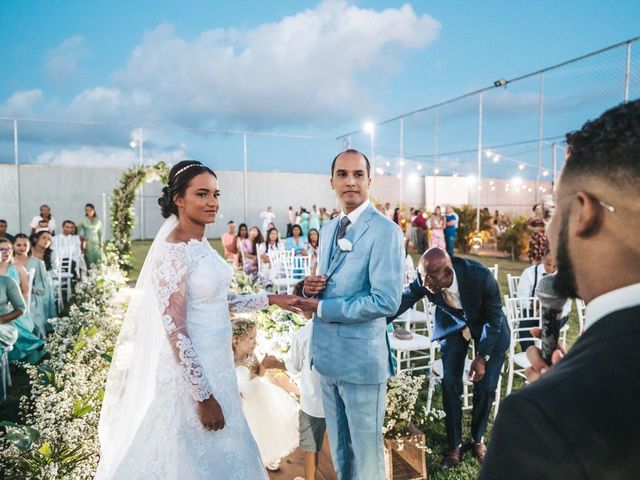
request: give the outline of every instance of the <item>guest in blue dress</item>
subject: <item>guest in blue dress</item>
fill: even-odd
[[[20,360],[32,363],[39,361],[43,354],[44,341],[36,336],[34,321],[24,307],[23,312],[21,316],[13,320],[13,324],[17,330],[18,336],[9,355],[9,360],[14,361]],[[12,259],[13,254],[12,245],[8,240],[4,239],[0,241],[0,275],[14,281],[21,291],[22,299],[28,293],[29,287],[27,273],[21,267],[17,267],[13,264]]]
[[[320,215],[319,213],[316,205],[312,205],[312,210],[310,216],[309,226],[309,230],[314,230],[314,229],[318,231],[320,230]]]
[[[5,276],[0,276],[0,347],[7,348],[12,348],[15,344],[18,338],[18,330],[14,323],[15,319],[21,316],[25,309],[25,304],[18,285],[11,279]]]
[[[14,264],[19,267],[23,267],[27,271],[33,269],[35,274],[32,289],[30,303],[31,313],[36,329],[36,334],[41,338],[45,338],[46,334],[54,331],[48,319],[57,317],[55,297],[55,293],[52,279],[47,271],[44,261],[29,255],[31,245],[27,236],[23,234],[17,234],[14,240]]]
[[[302,230],[302,234],[305,238],[307,236],[309,229],[309,222],[310,216],[306,209],[302,208],[300,216],[300,221],[299,225]]]
[[[293,225],[291,229],[291,235],[293,236],[287,238],[285,242],[285,246],[286,250],[294,250],[296,255],[306,255],[308,246],[307,240],[300,225]]]

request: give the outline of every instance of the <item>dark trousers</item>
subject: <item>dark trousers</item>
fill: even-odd
[[[292,230],[293,224],[289,224],[289,222],[286,227],[287,227],[286,232],[286,238],[288,238],[292,236]]]
[[[445,423],[449,448],[458,447],[462,442],[462,414],[463,372],[469,344],[463,337],[461,333],[455,333],[440,340],[442,361],[443,361],[443,376],[442,387],[445,416]],[[471,430],[471,438],[473,442],[480,442],[486,430],[491,407],[495,397],[495,392],[506,353],[493,351],[486,366],[485,375],[480,381],[473,384],[473,403]]]
[[[446,234],[445,237],[446,246],[446,250],[450,257],[454,257],[454,247],[457,235],[455,234]]]

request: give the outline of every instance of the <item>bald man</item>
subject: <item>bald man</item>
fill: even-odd
[[[471,433],[471,447],[473,454],[480,462],[484,461],[486,449],[483,440],[501,369],[510,339],[510,333],[506,318],[503,312],[499,287],[491,272],[483,265],[475,261],[457,257],[451,258],[445,251],[435,247],[425,251],[419,262],[417,278],[404,290],[400,308],[392,320],[408,309],[425,296],[436,306],[436,314],[433,340],[439,340],[443,365],[443,377],[442,388],[448,444],[449,448],[442,463],[447,467],[458,467],[462,451],[462,412],[463,372],[470,341],[474,340],[476,356],[471,364],[469,378],[474,382]]]

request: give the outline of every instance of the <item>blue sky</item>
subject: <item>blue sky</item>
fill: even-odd
[[[296,133],[318,137],[314,140],[248,137],[252,170],[321,171],[341,144],[331,139],[342,133],[360,128],[365,120],[378,121],[490,85],[499,78],[511,78],[640,35],[640,2],[636,1],[467,1],[415,2],[327,0],[323,2],[279,1],[190,2],[146,1],[45,2],[0,0],[0,116],[96,121],[111,124],[136,124]],[[22,161],[44,163],[128,163],[137,155],[127,145],[137,135],[130,127],[79,127],[26,124],[20,127]],[[143,134],[147,156],[175,161],[185,156],[201,158],[220,169],[241,167],[242,138],[236,135],[215,135],[181,131],[146,129]],[[549,98],[603,91],[619,83],[615,69],[624,67],[624,60],[617,52],[587,64],[587,76],[577,71],[548,81]],[[617,91],[564,111],[549,109],[545,137],[579,127],[589,117],[622,100]],[[511,120],[499,108],[489,120],[486,142],[498,144],[537,137],[536,110]],[[440,152],[464,151],[477,140],[476,119],[470,104],[458,119],[442,120]],[[407,120],[405,154],[432,167],[433,120],[426,117]],[[495,99],[512,108],[528,108],[537,89],[536,82],[522,82]],[[398,123],[378,129],[379,163],[397,158]],[[474,159],[473,153],[441,157],[442,170],[464,172],[465,165]],[[0,162],[12,162],[10,124],[0,121]],[[530,145],[501,152],[524,163],[533,161]],[[354,145],[366,150],[369,138],[354,136]],[[635,44],[634,69],[640,64],[640,43]]]

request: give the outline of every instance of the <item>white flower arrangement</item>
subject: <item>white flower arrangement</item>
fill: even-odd
[[[119,267],[106,264],[90,270],[89,274],[77,287],[74,299],[67,316],[58,319],[55,324],[56,332],[47,339],[47,349],[51,357],[37,365],[26,367],[31,383],[31,397],[22,397],[20,404],[20,414],[24,425],[6,424],[6,432],[0,435],[0,464],[6,478],[84,479],[93,477],[97,465],[99,450],[97,430],[100,410],[111,356],[124,313],[124,305],[112,301],[125,282]]]
[[[353,248],[352,242],[345,238],[342,238],[337,241],[339,247],[342,252],[351,252]]]
[[[265,311],[253,312],[252,318],[258,326],[259,340],[260,348],[266,353],[270,353],[279,356],[286,353],[290,350],[294,334],[305,324],[305,319],[301,316],[288,311],[282,310],[274,306]]]

